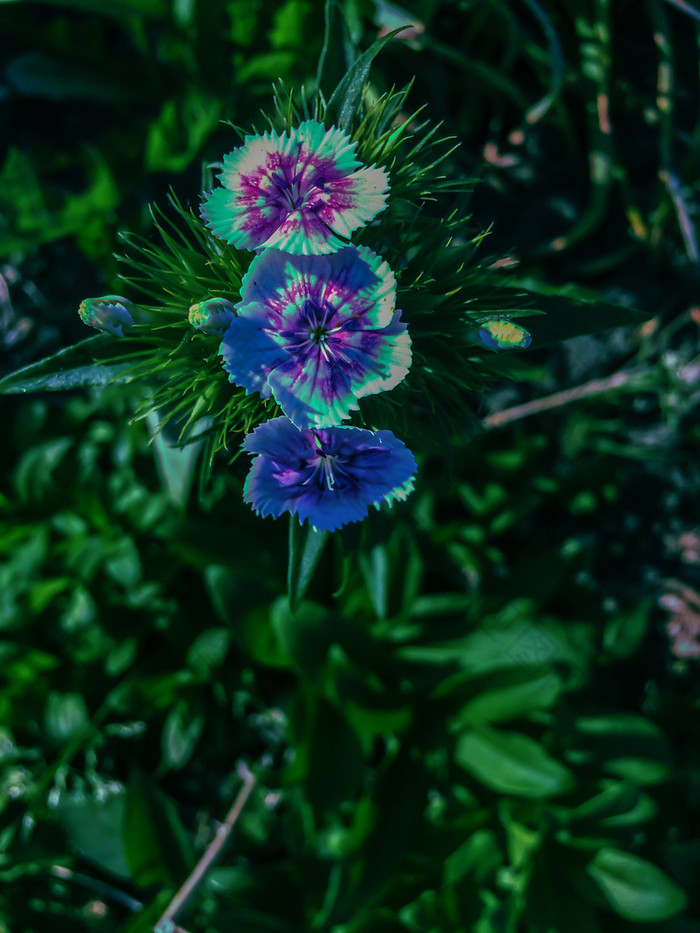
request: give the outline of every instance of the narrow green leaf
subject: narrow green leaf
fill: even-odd
[[[9,374],[0,380],[0,394],[12,394],[42,391],[58,391],[90,387],[103,387],[111,383],[128,381],[124,374],[133,364],[133,360],[119,360],[120,356],[133,355],[137,345],[130,341],[122,343],[107,334],[99,334],[71,347],[60,350],[51,356]]]
[[[389,565],[386,548],[382,545],[377,545],[368,553],[360,553],[360,566],[375,613],[378,619],[385,619],[387,615]]]
[[[152,444],[159,473],[165,489],[172,501],[177,505],[184,508],[188,499],[195,473],[197,459],[203,447],[203,440],[194,439],[185,444],[181,444],[169,436],[168,424],[161,428],[159,422],[159,413],[154,411],[147,414],[147,421],[152,437]],[[201,427],[203,431],[213,423],[211,419],[203,419]]]
[[[642,858],[616,849],[606,847],[599,850],[585,870],[596,883],[610,907],[622,917],[633,922],[648,922],[665,920],[677,914],[685,906],[686,898],[682,889],[658,868]]]
[[[326,123],[338,125],[349,132],[353,120],[360,106],[365,85],[368,79],[371,63],[384,46],[401,31],[403,27],[391,32],[377,40],[355,61],[333,92],[328,102],[325,113]]]
[[[642,324],[650,316],[636,309],[605,301],[599,295],[574,287],[565,287],[547,294],[531,291],[525,293],[526,302],[522,301],[522,292],[517,299],[522,304],[531,304],[534,316],[518,316],[518,322],[532,335],[531,350],[578,336],[599,332],[614,327]]]
[[[343,18],[337,0],[325,0],[324,15],[325,25],[323,43],[318,63],[316,79],[318,87],[323,94],[331,93],[331,89],[338,85],[346,71],[346,67],[345,54],[346,47]]]
[[[287,580],[288,594],[292,611],[298,606],[308,587],[329,535],[329,531],[319,530],[305,522],[302,526],[295,516],[291,516],[290,522],[288,571]]]

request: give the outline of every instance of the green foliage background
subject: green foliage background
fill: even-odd
[[[572,297],[595,290],[605,301],[643,309],[650,322],[519,354],[491,356],[503,383],[472,401],[487,430],[467,429],[421,459],[417,490],[407,502],[330,541],[293,613],[287,597],[286,525],[257,519],[240,500],[245,463],[219,463],[201,501],[192,489],[190,465],[147,420],[131,420],[142,399],[137,388],[2,398],[4,442],[0,451],[0,617],[3,676],[0,688],[0,930],[149,931],[210,841],[250,769],[258,781],[227,849],[177,922],[186,930],[474,933],[590,933],[634,930],[698,933],[698,661],[674,658],[658,601],[671,580],[700,588],[699,558],[677,542],[698,526],[698,431],[697,212],[698,17],[681,2],[622,0],[428,0],[405,7],[425,27],[410,39],[389,42],[373,65],[369,95],[415,80],[409,99],[463,142],[445,171],[482,178],[470,201],[485,263],[513,257],[502,276],[539,292],[572,282]],[[170,187],[194,206],[209,164],[237,143],[225,119],[246,128],[269,106],[273,80],[312,91],[325,28],[319,3],[126,0],[29,2],[1,3],[3,136],[9,143],[0,171],[0,319],[6,372],[85,337],[75,312],[81,297],[120,291],[115,260],[119,230],[151,237],[150,201],[164,203]],[[383,4],[345,0],[346,41],[326,53],[330,87],[341,76],[352,47],[368,48],[391,11]],[[539,412],[498,425],[493,413],[543,397]],[[608,379],[587,393],[551,394]]]

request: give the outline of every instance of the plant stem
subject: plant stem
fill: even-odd
[[[508,409],[490,414],[483,420],[483,424],[486,429],[496,428],[532,415],[564,406],[580,399],[601,394],[607,391],[620,388],[642,376],[638,371],[625,372],[621,371],[602,379],[597,379],[576,387],[560,391],[533,401],[514,406]]]
[[[223,823],[218,826],[214,838],[189,876],[173,898],[154,928],[154,933],[186,933],[174,924],[174,918],[186,903],[218,855],[228,839],[256,783],[256,777],[243,765],[239,765],[239,772],[243,777],[244,783]]]

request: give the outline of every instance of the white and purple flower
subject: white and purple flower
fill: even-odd
[[[326,129],[322,124],[309,120],[281,135],[272,130],[264,135],[246,136],[244,145],[224,156],[220,177],[223,186],[208,193],[201,208],[202,218],[214,234],[239,248],[257,250],[272,247],[296,254],[316,254],[331,253],[345,246],[353,231],[369,222],[384,209],[389,186],[387,172],[382,168],[363,166],[355,156],[356,144],[339,128]]]
[[[255,456],[244,485],[244,499],[259,515],[278,517],[285,512],[296,515],[301,523],[308,520],[316,529],[334,531],[346,523],[364,520],[370,507],[405,499],[413,489],[416,461],[409,449],[388,430],[374,432],[353,427],[336,427],[324,429],[298,430],[287,418],[279,417],[258,426],[244,441],[243,449]]]
[[[220,351],[231,381],[266,398],[272,395],[290,420],[299,428],[325,427],[339,423],[358,407],[357,398],[392,389],[405,378],[411,363],[411,344],[407,329],[395,307],[396,281],[388,264],[368,248],[351,246],[329,256],[297,256],[272,249],[255,258],[244,278],[237,314],[225,333]]]

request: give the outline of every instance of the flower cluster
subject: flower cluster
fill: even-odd
[[[194,424],[208,418],[206,469],[234,432],[248,437],[242,448],[254,457],[245,487],[245,498],[259,514],[276,516],[287,511],[316,529],[333,530],[364,517],[371,507],[406,497],[417,468],[412,454],[388,430],[366,431],[359,411],[367,404],[380,429],[384,412],[397,407],[377,396],[399,386],[411,370],[411,410],[440,412],[439,422],[462,426],[473,417],[467,394],[486,382],[478,358],[485,352],[528,348],[532,335],[511,318],[522,315],[521,296],[491,282],[491,265],[481,268],[470,260],[484,234],[465,239],[460,213],[434,216],[423,208],[436,194],[467,193],[469,180],[427,174],[451,152],[432,130],[401,116],[408,88],[357,107],[355,137],[330,123],[333,110],[319,102],[314,111],[278,101],[271,131],[247,137],[221,160],[217,182],[203,195],[199,215],[171,197],[179,222],[157,209],[154,215],[163,246],[134,238],[137,254],[123,259],[133,272],[125,280],[158,305],[141,308],[116,294],[83,301],[79,312],[85,323],[106,333],[139,341],[121,351],[129,378],[149,378],[152,389],[145,404],[165,419],[177,418],[183,438],[194,438]],[[420,366],[412,369],[412,337],[420,344]],[[401,270],[402,300],[398,307],[396,276],[390,265]],[[382,217],[390,192],[390,168],[392,210]],[[370,242],[370,223],[379,235]],[[317,118],[325,112],[328,126]]]
[[[220,187],[205,195],[201,213],[211,232],[236,247],[258,251],[243,279],[235,314],[224,331],[220,351],[230,381],[265,398],[273,397],[286,416],[262,424],[245,440],[244,450],[256,455],[245,485],[245,498],[259,514],[277,517],[286,510],[319,529],[332,530],[365,517],[369,506],[404,498],[411,489],[416,466],[413,456],[391,432],[341,427],[363,396],[391,389],[403,380],[411,365],[411,342],[396,303],[396,280],[388,264],[371,250],[347,243],[353,231],[372,220],[385,206],[389,180],[383,168],[361,166],[355,155],[356,146],[344,132],[309,120],[287,133],[246,137],[244,145],[223,158]],[[222,317],[217,303],[215,316],[203,314],[214,299],[190,309],[191,324],[212,334]]]

